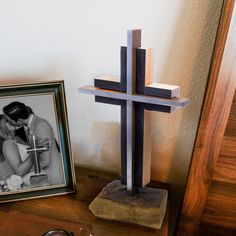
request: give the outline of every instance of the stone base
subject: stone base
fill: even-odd
[[[35,186],[33,187],[39,186],[43,186],[47,184],[48,184],[48,178],[47,174],[35,174],[37,175],[33,175],[30,177],[30,181],[31,185]]]
[[[107,185],[102,191],[89,206],[89,208],[95,216],[106,219],[137,224],[140,225],[156,229],[160,229],[165,215],[167,203],[168,190],[145,187],[140,189],[139,193],[134,196],[128,196],[126,190],[126,186],[121,184],[119,180],[115,180]]]

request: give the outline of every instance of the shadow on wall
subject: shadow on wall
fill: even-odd
[[[159,81],[164,83],[177,84],[181,86],[181,96],[190,98],[191,102],[189,106],[181,111],[178,111],[173,114],[165,114],[155,113],[153,116],[154,131],[153,144],[152,177],[155,179],[167,179],[171,184],[171,210],[170,235],[173,235],[185,188],[189,166],[190,163],[196,135],[209,73],[215,38],[221,10],[223,4],[223,0],[210,1],[212,0],[193,1],[186,0],[176,26],[175,36],[171,46],[163,69]],[[164,174],[159,168],[159,162],[166,162],[164,166]],[[166,141],[166,144],[160,145],[160,151],[158,141]],[[170,135],[166,137],[166,133],[162,130],[165,128]],[[163,150],[164,146],[168,146],[168,150]]]
[[[117,172],[121,168],[120,157],[120,124],[113,122],[94,122],[92,128],[90,132],[91,141],[91,145],[92,146],[88,147],[89,144],[79,143],[73,143],[73,149],[75,156],[82,157],[86,156],[86,163],[80,163],[80,166],[82,166],[95,169],[99,167],[100,170]],[[102,165],[106,162],[106,166]],[[104,166],[104,168],[101,167]]]

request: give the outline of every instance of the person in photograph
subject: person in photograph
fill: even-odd
[[[11,168],[9,164],[4,157],[2,149],[3,148],[3,144],[5,140],[4,138],[0,136],[0,181],[3,181],[10,177],[14,172],[12,168]]]
[[[27,145],[20,137],[16,135],[16,126],[11,124],[7,119],[6,115],[1,114],[0,117],[0,180],[5,180],[11,176],[13,173],[22,177],[28,173],[32,167],[33,166],[33,162],[32,158],[30,158],[27,152]]]
[[[54,132],[51,126],[48,121],[34,114],[32,110],[23,103],[16,101],[9,104],[2,109],[4,113],[12,123],[14,123],[18,126],[23,126],[25,127],[28,139],[30,138],[32,134],[36,136],[37,139],[48,139],[49,145],[48,151],[42,152],[38,154],[39,158],[39,163],[42,170],[45,171],[48,176],[48,180],[49,184],[64,184],[64,176],[63,172],[62,161],[58,146],[55,139]]]

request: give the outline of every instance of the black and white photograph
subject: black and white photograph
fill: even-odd
[[[14,88],[12,94],[10,88],[8,95],[0,93],[0,203],[2,198],[8,196],[20,193],[35,192],[32,197],[39,195],[46,190],[58,189],[62,188],[67,189],[68,185],[73,185],[69,180],[73,180],[73,165],[70,152],[67,122],[66,117],[65,105],[60,101],[62,94],[57,93],[58,88],[48,89],[50,84],[40,86],[36,93],[29,85],[26,89],[18,90]],[[45,92],[43,87],[46,87]]]

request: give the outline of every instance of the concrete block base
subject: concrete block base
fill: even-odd
[[[138,194],[134,196],[128,196],[126,190],[126,186],[121,184],[119,180],[115,180],[107,185],[102,191],[89,206],[89,208],[95,216],[106,219],[137,224],[140,225],[156,229],[160,229],[165,215],[167,203],[168,192],[167,190],[145,187],[140,189]]]

